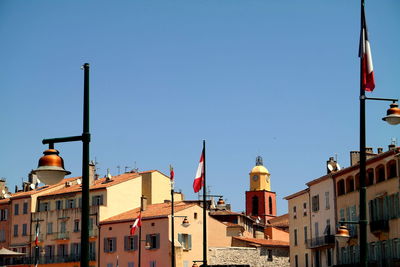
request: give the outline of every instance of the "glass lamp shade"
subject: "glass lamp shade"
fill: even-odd
[[[387,111],[387,116],[381,119],[387,122],[392,125],[396,125],[400,123],[400,110],[397,103],[392,103]]]
[[[182,225],[183,227],[187,227],[191,225],[190,224],[187,218],[184,218],[183,222],[182,220]]]
[[[70,172],[64,169],[64,163],[62,157],[58,156],[59,152],[54,149],[49,149],[43,152],[44,156],[39,159],[38,168],[34,172],[42,183],[49,185],[55,184],[60,182],[66,175],[70,174]]]
[[[193,263],[192,267],[198,267],[197,263]]]
[[[336,240],[343,245],[344,244],[348,241],[350,237],[348,229],[346,226],[342,225],[343,226],[340,226],[338,230],[336,235],[335,236]]]

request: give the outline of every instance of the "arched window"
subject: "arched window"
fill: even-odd
[[[385,181],[385,169],[383,165],[378,165],[380,166],[376,167],[376,171],[375,169],[376,175],[376,183],[377,183]]]
[[[346,189],[347,189],[346,193],[348,193],[353,192],[355,188],[354,181],[353,177],[351,176],[350,176],[346,178]]]
[[[258,197],[257,196],[253,196],[252,201],[252,215],[258,215],[259,205]]]
[[[367,175],[366,186],[369,186],[374,184],[374,172],[372,168],[371,168],[367,170]]]
[[[397,170],[396,161],[394,160],[392,160],[386,165],[387,167],[388,180],[389,178],[393,178],[397,177]]]
[[[271,214],[272,216],[273,212],[273,207],[272,198],[273,197],[269,196],[269,214]]]
[[[339,180],[337,184],[337,188],[338,196],[345,194],[345,182],[342,178],[341,180]]]

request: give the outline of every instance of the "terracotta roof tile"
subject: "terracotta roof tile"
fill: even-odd
[[[282,241],[270,239],[261,239],[242,237],[234,237],[232,238],[236,239],[250,243],[255,244],[253,245],[266,246],[281,247],[285,247],[289,248],[289,242]]]
[[[238,224],[233,223],[229,222],[221,222],[229,228],[243,228],[243,226],[241,226]]]
[[[142,218],[143,220],[160,217],[166,217],[171,214],[171,202],[162,203],[149,205],[148,205],[145,211],[142,211]],[[140,208],[136,208],[120,214],[119,214],[104,220],[99,223],[103,224],[120,222],[129,221],[133,221],[139,216]],[[174,212],[178,212],[180,211],[196,205],[195,203],[181,201],[174,203]]]
[[[110,181],[107,182],[107,178],[106,177],[95,180],[94,184],[90,186],[90,190],[102,189],[121,183],[141,176],[137,173],[125,173],[117,176],[113,176]],[[81,185],[77,184],[75,184],[70,186],[62,188],[58,190],[42,195],[41,197],[52,196],[62,194],[66,194],[71,193],[80,192],[82,189]],[[80,178],[82,177],[77,177]]]
[[[279,227],[289,227],[289,215],[287,214],[285,214],[268,220],[269,224],[269,225]]]

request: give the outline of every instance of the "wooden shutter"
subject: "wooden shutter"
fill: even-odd
[[[160,248],[160,234],[158,234],[160,233],[156,234],[156,249]]]
[[[113,247],[113,251],[112,252],[118,251],[117,250],[117,245],[116,238],[112,238]]]
[[[108,238],[104,238],[104,252],[109,252],[108,247],[108,241],[107,243]]]
[[[134,245],[133,250],[137,250],[138,248],[138,242],[139,244],[138,239],[138,235],[134,235],[133,237],[134,241],[133,240]]]
[[[126,251],[130,250],[129,242],[130,240],[129,241],[129,236],[124,236],[124,250]]]
[[[191,250],[192,248],[192,235],[190,234],[188,234],[188,249]]]
[[[183,235],[180,233],[178,233],[178,241],[182,246],[183,244]]]

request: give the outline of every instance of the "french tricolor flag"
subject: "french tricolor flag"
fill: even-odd
[[[193,184],[193,188],[195,193],[199,192],[202,187],[203,187],[204,183],[204,148],[203,148],[199,163],[195,178]]]
[[[375,87],[374,73],[373,66],[370,44],[368,39],[368,35],[366,22],[365,15],[364,5],[362,5],[362,14],[360,42],[359,56],[361,59],[361,84],[362,88],[366,91],[373,91]]]

